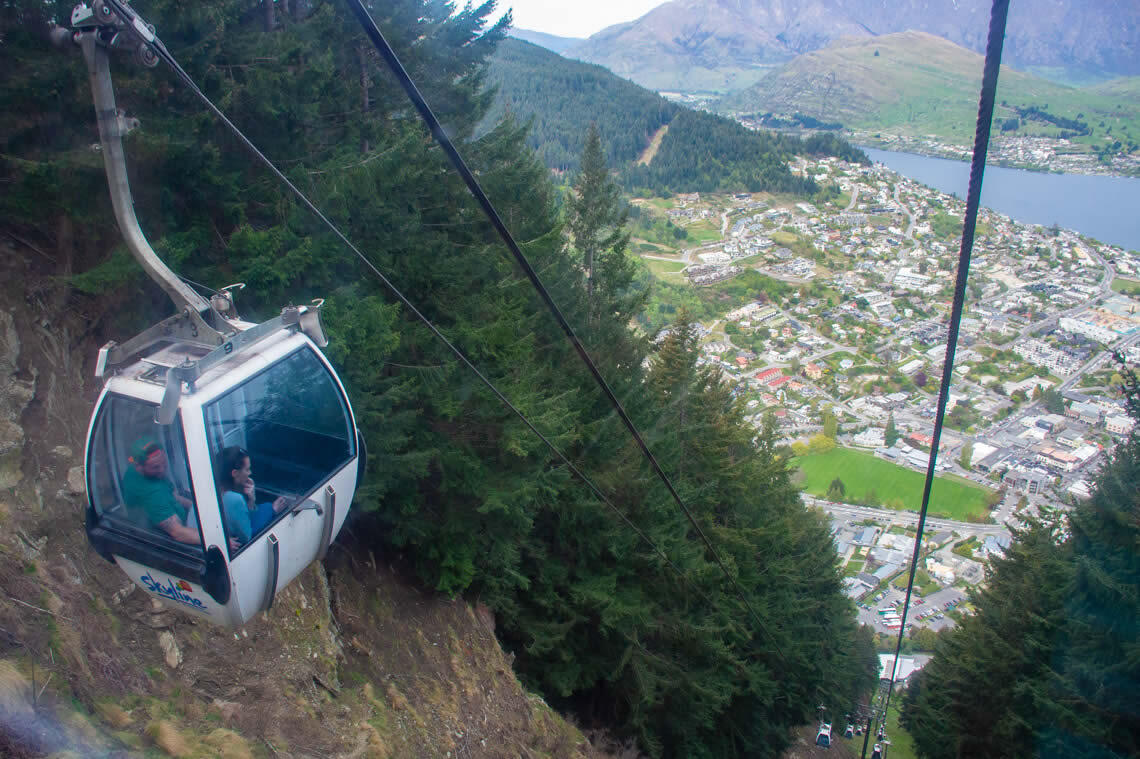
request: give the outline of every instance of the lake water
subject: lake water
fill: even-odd
[[[1107,176],[1041,173],[986,165],[981,198],[982,205],[1021,222],[1050,226],[1055,223],[1101,241],[1133,250],[1140,250],[1140,179]],[[968,189],[970,163],[910,154],[863,148],[870,158],[905,176],[947,193],[953,193],[964,200]]]

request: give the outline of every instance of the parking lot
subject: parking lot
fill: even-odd
[[[921,604],[915,604],[916,597],[912,597],[912,606],[907,617],[908,625],[924,626],[937,631],[954,625],[954,621],[945,614],[947,603],[959,603],[966,598],[964,592],[957,588],[950,587],[938,591],[925,598]],[[885,592],[881,600],[874,601],[874,595],[862,601],[869,609],[858,607],[858,618],[860,623],[870,625],[879,633],[893,633],[898,631],[888,628],[878,610],[890,606],[897,601],[897,607],[901,617],[901,606],[906,592],[892,588]],[[943,614],[942,619],[938,618],[937,614]]]

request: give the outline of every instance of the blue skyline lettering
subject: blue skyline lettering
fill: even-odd
[[[179,589],[173,580],[167,577],[165,585],[153,579],[148,573],[140,577],[140,581],[147,590],[163,598],[169,599],[196,610],[209,614],[210,612],[200,599]]]

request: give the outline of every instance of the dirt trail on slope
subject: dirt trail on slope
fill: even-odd
[[[659,150],[662,141],[669,128],[669,124],[665,124],[658,129],[651,138],[649,144],[635,162],[639,165],[649,165]]]

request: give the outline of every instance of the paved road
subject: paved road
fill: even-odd
[[[849,520],[861,519],[873,519],[877,521],[916,526],[919,516],[917,512],[875,508],[845,504],[838,504],[804,494],[802,499],[810,505],[817,505],[830,514],[843,517]],[[1008,535],[1009,531],[1004,525],[980,524],[928,517],[925,524],[925,531],[950,529],[960,533],[983,536],[992,535]]]
[[[909,239],[913,238],[914,217],[908,206],[903,203],[900,197],[900,187],[901,183],[896,183],[894,191],[894,199],[898,205],[902,208],[904,213],[908,219],[908,225],[903,235]]]

